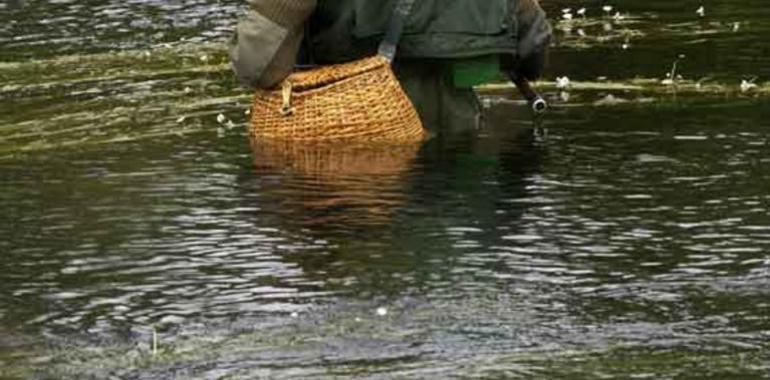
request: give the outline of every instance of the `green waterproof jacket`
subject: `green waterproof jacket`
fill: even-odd
[[[517,72],[530,79],[536,78],[542,70],[551,36],[551,28],[537,0],[420,0],[415,3],[400,43],[398,53],[400,58],[459,59],[474,58],[495,55],[501,56],[502,69]],[[319,0],[317,8],[310,20],[306,47],[312,60],[320,64],[344,62],[374,54],[388,27],[392,11],[397,0]]]
[[[399,56],[407,58],[460,58],[496,54],[515,54],[517,47],[517,23],[512,8],[515,4],[510,0],[420,0],[415,3],[399,46]],[[388,27],[392,11],[397,0],[321,0],[310,22],[310,39],[313,58],[322,63],[351,60],[375,52]]]
[[[248,16],[240,22],[231,42],[231,51],[234,69],[243,83],[250,87],[267,87],[280,81],[291,69],[299,43],[297,38],[302,36],[302,24],[307,21],[302,63],[320,64],[346,62],[374,54],[388,28],[392,12],[397,0],[250,0],[252,6]],[[551,33],[545,14],[536,0],[420,0],[415,3],[399,47],[399,58],[412,59],[439,59],[445,62],[499,56],[505,71],[514,71],[531,79],[538,76],[542,69]]]

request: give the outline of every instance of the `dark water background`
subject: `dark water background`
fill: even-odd
[[[417,150],[340,149],[281,151],[250,145],[245,128],[248,95],[234,85],[222,47],[243,5],[234,1],[11,1],[0,4],[0,378],[363,378],[562,378],[749,379],[770,377],[770,197],[769,100],[753,93],[716,96],[598,91],[571,92],[570,100],[557,103],[536,131],[530,114],[504,94],[485,94],[489,123],[476,133],[432,140]],[[763,0],[639,1],[612,3],[626,18],[613,21],[600,10],[604,2],[557,1],[544,4],[559,30],[548,78],[567,75],[573,80],[663,78],[679,55],[681,75],[736,86],[743,80],[765,81],[770,75],[770,11]],[[588,19],[556,24],[563,7],[588,7]],[[628,102],[595,103],[610,94]],[[151,355],[153,329],[158,334],[158,354]],[[704,4],[707,17],[694,14]]]

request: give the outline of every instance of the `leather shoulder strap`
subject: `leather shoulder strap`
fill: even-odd
[[[383,40],[379,48],[378,54],[386,58],[391,62],[394,60],[397,52],[397,47],[403,33],[405,26],[416,0],[397,0],[397,2],[390,20],[390,24]]]

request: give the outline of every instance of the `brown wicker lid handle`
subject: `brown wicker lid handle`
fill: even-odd
[[[293,115],[295,111],[294,106],[293,108],[291,104],[292,90],[292,85],[290,81],[285,81],[282,87],[282,100],[283,98],[282,106],[280,111],[282,116],[288,116]]]

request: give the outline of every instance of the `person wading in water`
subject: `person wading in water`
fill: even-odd
[[[537,79],[544,68],[552,30],[537,0],[420,0],[415,3],[406,25],[394,66],[399,81],[416,108],[426,128],[440,134],[475,128],[481,109],[473,87],[500,77],[501,71],[512,78]],[[234,70],[241,83],[251,88],[271,88],[277,85],[298,66],[344,63],[375,54],[387,30],[396,1],[346,0],[251,0],[249,13],[239,24],[231,42],[230,51]]]

